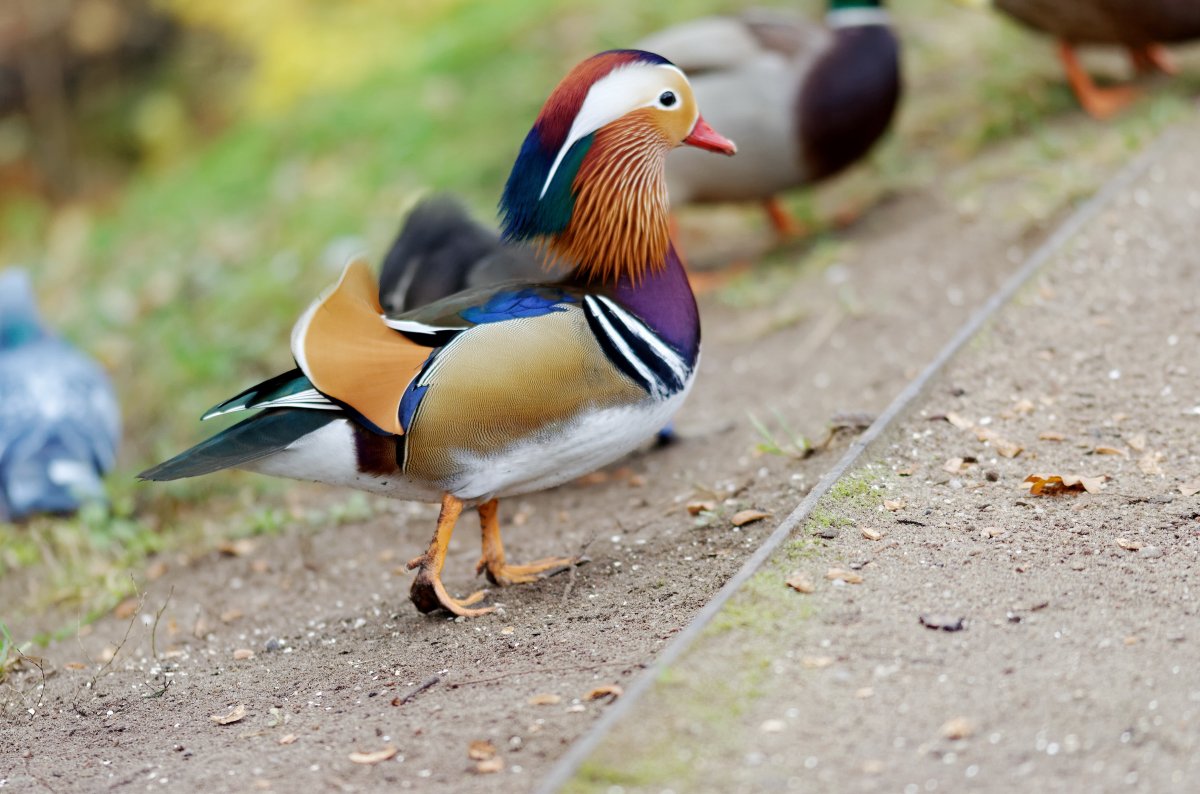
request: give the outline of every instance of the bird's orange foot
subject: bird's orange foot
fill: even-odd
[[[794,217],[777,197],[773,196],[763,201],[763,205],[771,225],[779,237],[783,239],[796,238],[809,236],[812,232],[808,225]]]
[[[480,559],[476,567],[476,574],[486,573],[488,580],[498,586],[507,586],[515,584],[526,584],[564,572],[573,567],[590,561],[586,556],[545,558],[525,565],[511,565],[503,561],[490,560],[485,557]]]
[[[1098,87],[1080,63],[1072,45],[1065,41],[1060,41],[1059,52],[1069,83],[1084,110],[1095,119],[1102,120],[1107,119],[1115,115],[1132,102],[1138,95],[1136,90],[1127,86],[1103,88]]]
[[[470,608],[487,596],[488,590],[479,590],[464,599],[455,599],[447,593],[438,574],[423,565],[426,559],[422,556],[410,561],[408,565],[409,569],[420,568],[410,590],[410,598],[420,612],[428,613],[441,609],[456,615],[467,617],[477,617],[495,611],[495,607]]]
[[[1168,75],[1175,75],[1179,73],[1179,67],[1161,44],[1151,44],[1141,48],[1131,48],[1129,52],[1131,59],[1136,70],[1139,74],[1146,74],[1158,71]]]
[[[1116,115],[1137,99],[1139,92],[1134,88],[1127,86],[1114,86],[1106,88],[1094,87],[1086,93],[1077,92],[1079,100],[1084,110],[1095,119],[1106,120]]]

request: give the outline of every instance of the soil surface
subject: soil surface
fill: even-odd
[[[729,604],[706,633],[621,722],[568,790],[599,791],[1194,791],[1200,776],[1200,672],[1197,668],[1197,566],[1200,561],[1200,291],[1196,290],[1200,167],[1194,145],[1200,124],[1192,123],[1162,144],[1152,165],[1087,225],[948,367],[911,412],[860,457],[861,467],[835,485],[808,523]],[[1090,478],[1077,487],[1030,491],[1029,475]]]
[[[608,706],[593,690],[628,683],[700,608],[841,454],[854,430],[840,431],[811,457],[764,453],[751,414],[767,425],[783,454],[791,430],[821,442],[835,414],[880,412],[1046,231],[1022,208],[1038,186],[995,177],[995,159],[983,158],[933,185],[885,200],[835,239],[823,264],[789,273],[785,262],[816,259],[783,252],[744,306],[704,301],[705,348],[699,383],[678,421],[679,444],[641,454],[586,482],[501,505],[509,556],[516,561],[585,549],[591,564],[547,581],[492,594],[502,612],[473,622],[422,616],[409,604],[406,560],[423,550],[436,518],[431,506],[399,504],[378,508],[372,520],[313,531],[299,526],[202,556],[158,558],[136,576],[145,597],[44,650],[40,670],[25,664],[0,692],[6,725],[0,736],[0,786],[13,790],[89,791],[112,788],[206,790],[319,789],[528,790]],[[1123,494],[1168,494],[1167,481],[1111,482],[1104,495],[1030,503],[1039,530],[1006,527],[1006,536],[979,540],[979,522],[939,526],[978,499],[994,504],[1031,465],[1030,457],[982,464],[958,476],[961,487],[926,482],[945,455],[988,455],[959,430],[921,420],[921,438],[905,444],[923,473],[890,486],[923,485],[903,514],[924,523],[887,540],[895,581],[868,570],[873,585],[826,591],[804,630],[842,659],[870,646],[871,655],[811,675],[849,675],[860,689],[882,668],[878,699],[837,713],[795,698],[813,733],[802,741],[813,748],[875,710],[880,747],[868,756],[842,750],[846,775],[877,758],[890,782],[913,768],[930,780],[964,765],[929,772],[929,753],[913,753],[931,715],[897,726],[891,716],[935,696],[939,671],[960,647],[982,654],[981,632],[1007,638],[1009,654],[967,671],[996,693],[992,671],[1037,664],[1018,639],[1046,630],[1069,631],[1072,675],[1091,675],[1090,654],[1131,659],[1121,696],[1142,706],[1145,723],[1130,721],[1130,746],[1154,736],[1153,686],[1175,681],[1172,661],[1187,651],[1161,621],[1184,592],[1174,563],[1194,560],[1172,535],[1184,503],[1138,502],[1136,515],[1157,516],[1142,541],[1164,552],[1161,560],[1113,548],[1101,506]],[[1156,369],[1167,317],[1155,312],[1143,326],[1150,348],[1095,346],[1096,335],[1122,330],[1129,305],[1150,307],[1149,292],[1100,290],[1090,302],[1074,300],[1090,284],[1069,272],[1052,285],[1063,320],[1048,337],[1010,327],[1003,339],[1032,346],[1020,359],[1001,346],[994,367],[960,372],[966,392],[937,406],[979,419],[1010,409],[1011,395],[1053,398],[1054,422],[1072,441],[1041,449],[1034,469],[1053,468],[1058,454],[1082,455],[1078,444],[1116,443],[1129,425],[1105,425],[1118,410],[1139,423],[1137,409],[1104,403],[1109,380],[1086,386],[1036,376],[1117,368],[1149,385],[1197,375]],[[446,565],[445,584],[460,595],[474,589],[475,531],[465,520]],[[966,634],[934,634],[915,625],[916,608],[960,611],[971,623]],[[1143,239],[1126,230],[1121,247],[1092,249],[1101,266],[1132,246],[1152,253],[1165,273],[1168,236]],[[876,551],[843,532],[825,554],[874,560]],[[1093,582],[1089,598],[1127,594],[1092,615],[1064,577]],[[1185,445],[1147,425],[1147,448],[1179,456]],[[940,585],[937,574],[968,560],[981,578]],[[1085,458],[1113,475],[1137,471],[1134,457]],[[981,745],[998,715],[964,705],[961,710],[981,726],[971,746]],[[1012,708],[1067,713],[1045,690]],[[16,637],[58,627],[30,614],[9,626]],[[881,635],[849,644],[834,632],[876,622]],[[1001,746],[1045,762],[1026,739],[1004,732]],[[743,765],[740,756],[727,773],[752,782],[766,766]],[[736,528],[731,518],[745,508],[772,514]],[[334,500],[335,492],[297,487],[297,499]],[[1110,621],[1109,629],[1071,628],[1067,618]],[[999,484],[975,487],[982,468],[1001,470]],[[1180,281],[1150,283],[1178,301]],[[972,184],[970,208],[956,203],[954,190]],[[853,600],[872,594],[892,618]],[[834,701],[848,687],[804,691]],[[1102,693],[1089,689],[1080,702],[1100,709]],[[1189,693],[1179,688],[1169,707],[1186,709]],[[985,560],[997,563],[995,579],[982,575]],[[1068,673],[1044,665],[1046,680]],[[908,755],[891,755],[894,735]],[[1179,737],[1164,753],[1185,752]],[[1009,623],[1011,609],[1030,619]],[[1093,734],[1075,733],[1081,748]]]

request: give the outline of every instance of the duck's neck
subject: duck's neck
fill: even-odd
[[[638,278],[627,274],[621,275],[614,285],[606,289],[609,295],[638,317],[662,339],[682,355],[690,364],[695,362],[700,346],[700,327],[698,310],[688,278],[681,261],[669,240],[663,266],[650,268]],[[579,278],[583,275],[576,269],[575,277]]]
[[[879,25],[887,26],[891,24],[891,18],[887,10],[876,0],[831,0],[825,19],[827,26],[833,29]]]
[[[669,246],[667,194],[664,161],[669,147],[631,113],[626,119],[609,125],[598,132],[572,183],[573,205],[569,221],[564,228],[547,239],[547,247],[555,258],[572,266],[588,280],[612,283],[626,276],[637,282],[666,261]]]

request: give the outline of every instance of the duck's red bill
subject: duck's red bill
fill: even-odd
[[[727,155],[734,155],[737,150],[735,143],[717,132],[699,115],[691,133],[683,140],[684,144]]]

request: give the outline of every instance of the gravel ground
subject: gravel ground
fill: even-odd
[[[731,601],[705,633],[621,721],[567,788],[572,791],[1014,791],[1194,791],[1200,778],[1200,672],[1197,668],[1196,570],[1200,545],[1200,226],[1200,162],[1195,146],[1200,124],[1189,123],[1161,147],[1154,163],[1091,221],[957,357],[911,411],[860,457],[860,466],[831,489],[806,525]],[[1031,475],[1088,478],[1072,489],[1050,486],[1035,495],[1024,481]]]

